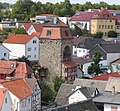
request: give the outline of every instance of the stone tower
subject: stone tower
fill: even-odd
[[[72,43],[73,38],[72,36],[69,28],[68,25],[65,24],[58,19],[56,17],[53,21],[47,24],[46,24],[43,26],[43,30],[40,37],[40,58],[39,62],[41,66],[46,66],[48,69],[48,73],[47,78],[48,76],[49,80],[52,80],[54,76],[59,75],[57,76],[62,76],[62,62],[66,60],[69,60],[71,58],[72,54],[72,50],[73,42]]]

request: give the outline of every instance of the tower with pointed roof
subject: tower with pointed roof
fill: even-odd
[[[43,26],[43,30],[40,37],[40,58],[39,62],[41,66],[46,66],[48,69],[48,73],[47,78],[48,76],[49,80],[52,80],[56,75],[60,76],[63,76],[62,73],[63,72],[62,67],[63,67],[62,64],[63,63],[66,61],[72,60],[71,59],[72,50],[73,42],[73,38],[72,36],[69,28],[68,25],[65,24],[58,19],[56,17],[54,20],[50,22]]]

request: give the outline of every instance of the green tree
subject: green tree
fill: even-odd
[[[20,56],[17,60],[16,58],[16,61],[21,62],[25,62],[30,66],[32,66],[31,61],[29,61],[27,57],[23,56],[21,58]]]
[[[14,29],[13,28],[12,33],[19,34],[27,34],[24,28],[20,28],[18,29]]]
[[[103,34],[103,32],[96,32],[96,33],[92,35],[96,38],[102,38]]]
[[[117,33],[115,31],[111,30],[112,31],[109,31],[107,36],[111,38],[116,38],[117,37]]]
[[[61,78],[63,77],[55,76],[53,80],[54,86],[55,93],[56,91],[57,93],[59,89],[61,85],[61,84],[67,82],[63,79]]]
[[[71,29],[72,35],[75,36],[79,35],[80,37],[82,35],[82,31],[79,27],[75,25],[75,28],[73,29]]]
[[[101,60],[102,55],[98,52],[97,52],[93,55],[93,59],[92,57],[93,61],[93,63],[91,63],[91,64],[88,68],[88,72],[89,74],[93,74],[97,75],[101,73],[102,71],[101,72],[99,63],[102,59]]]
[[[47,83],[43,80],[38,80],[39,85],[41,89],[41,98],[42,104],[47,104],[47,105],[53,102],[55,97],[55,93],[54,92]]]

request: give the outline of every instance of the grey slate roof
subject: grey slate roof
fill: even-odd
[[[91,80],[92,79],[80,79],[76,78],[73,84],[73,85],[77,86],[78,85],[85,87],[96,88],[100,91],[100,90],[104,90],[106,86],[107,82],[107,81]]]
[[[94,49],[94,47],[100,47],[107,53],[120,53],[120,44],[116,43],[103,43],[99,44],[96,44],[90,51]]]
[[[80,38],[75,37],[77,38],[74,38],[74,45],[76,45],[80,48],[85,48],[89,50],[93,48],[96,44],[101,44],[99,43],[105,42],[105,40],[101,38],[85,37],[84,38],[82,37],[78,37]]]
[[[103,103],[117,104],[119,104],[120,106],[120,94],[119,93],[114,95],[113,96],[112,92],[102,91],[104,92],[102,92],[94,98],[93,99],[94,102]]]
[[[72,104],[62,106],[54,108],[52,108],[44,111],[87,111],[85,110],[94,111],[98,111],[97,107],[95,105],[91,99],[89,99],[84,101],[83,101]]]
[[[86,63],[92,62],[92,60],[93,59],[89,58],[77,57],[72,59],[76,64],[83,65]]]
[[[115,91],[120,93],[120,78],[114,77],[109,77],[109,79],[106,86],[105,91],[112,91],[113,89],[113,85],[115,87]]]

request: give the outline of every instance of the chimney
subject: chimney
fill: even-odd
[[[57,17],[54,17],[53,22],[55,24],[57,24]]]
[[[115,90],[115,86],[113,86],[112,89],[112,95],[115,95],[116,94]]]

